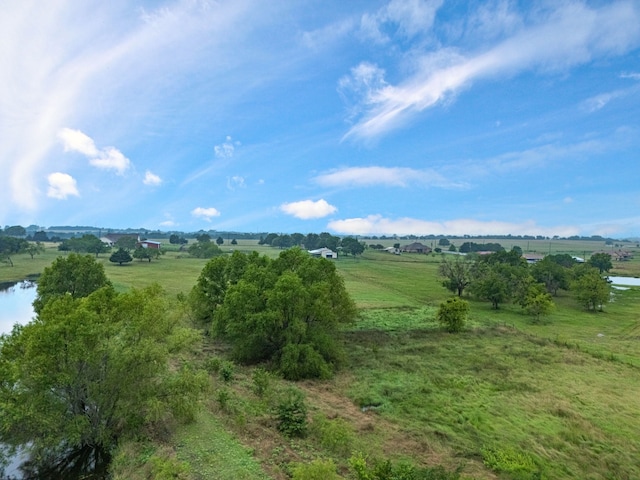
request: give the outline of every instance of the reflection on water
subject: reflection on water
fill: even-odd
[[[640,286],[640,278],[630,277],[613,276],[609,276],[608,279],[613,285],[630,286]]]
[[[6,333],[10,333],[15,324],[26,324],[32,319],[34,315],[32,303],[36,295],[35,282],[25,280],[20,282],[0,283],[0,334]]]
[[[103,480],[107,478],[108,467],[111,457],[102,449],[90,447],[85,447],[67,453],[59,457],[46,459],[36,462],[29,459],[23,459],[22,463],[10,471],[8,467],[5,473],[0,468],[0,479],[5,480],[58,480],[62,479],[71,480]]]

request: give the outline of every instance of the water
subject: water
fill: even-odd
[[[640,286],[640,278],[630,277],[613,276],[609,276],[608,278],[610,282],[614,285],[625,286]]]
[[[10,333],[15,323],[26,324],[32,319],[34,315],[32,303],[36,295],[35,283],[30,281],[23,281],[21,282],[0,284],[0,334]]]

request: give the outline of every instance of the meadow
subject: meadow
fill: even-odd
[[[292,440],[276,432],[270,401],[293,385],[271,376],[268,396],[254,393],[256,367],[233,366],[233,379],[222,380],[218,369],[211,369],[213,390],[197,422],[180,428],[161,448],[182,464],[181,479],[230,478],[289,478],[295,465],[330,458],[343,478],[350,478],[349,459],[353,454],[426,466],[442,465],[449,470],[461,468],[463,478],[492,479],[640,479],[640,313],[640,288],[617,291],[602,313],[586,312],[564,291],[555,300],[557,308],[543,323],[532,323],[518,306],[506,305],[495,311],[488,304],[470,299],[471,313],[465,332],[448,335],[434,321],[438,305],[449,296],[437,274],[440,255],[394,255],[368,250],[360,258],[342,257],[335,263],[360,310],[359,320],[342,332],[347,353],[346,366],[331,380],[300,382],[292,386],[306,393],[311,424],[306,438]],[[121,267],[110,264],[105,253],[99,258],[118,290],[159,282],[170,295],[189,292],[205,262],[172,250],[155,262],[137,262]],[[59,254],[53,248],[32,260],[25,255],[14,258],[15,268],[0,264],[0,281],[17,280],[41,271]],[[604,242],[529,240],[528,251],[586,255],[605,248]],[[199,355],[204,365],[213,357],[226,362],[225,345],[206,340]],[[640,275],[640,257],[628,262],[614,264],[613,274]],[[242,240],[235,248],[277,256],[279,250]],[[138,453],[138,462],[122,478],[141,478],[150,454]],[[637,244],[627,244],[625,248],[637,252]],[[509,248],[504,240],[495,240]]]

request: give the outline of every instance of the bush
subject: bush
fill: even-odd
[[[253,382],[252,389],[255,394],[260,398],[264,398],[269,390],[270,390],[271,376],[267,371],[262,368],[258,368],[254,370],[252,377]]]
[[[469,306],[468,302],[457,297],[449,298],[446,302],[441,303],[438,311],[436,317],[439,323],[444,326],[447,331],[451,333],[456,333],[462,330],[464,327],[469,310]]]
[[[285,378],[289,380],[300,380],[306,378],[316,378],[325,379],[331,377],[331,371],[329,366],[320,353],[308,344],[299,344],[289,343],[283,348],[282,355],[280,359],[280,370]]]
[[[292,437],[304,437],[307,432],[307,407],[305,401],[304,395],[299,389],[291,388],[286,392],[284,397],[279,403],[277,407],[278,430],[287,436]]]
[[[325,460],[317,459],[308,464],[296,464],[292,470],[292,480],[338,480],[340,478],[336,472],[336,466],[332,460]]]
[[[222,380],[226,383],[232,382],[234,375],[234,366],[232,362],[225,361],[221,363],[220,368],[220,376]]]
[[[312,432],[318,439],[322,447],[336,455],[347,456],[351,453],[352,446],[354,439],[354,435],[352,429],[346,421],[340,418],[329,420],[326,417],[318,415],[314,419],[312,426]]]

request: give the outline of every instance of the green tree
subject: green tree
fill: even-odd
[[[567,290],[569,286],[570,270],[550,257],[549,255],[542,260],[533,265],[530,270],[533,277],[539,282],[544,284],[548,292],[557,297],[558,290],[561,289]]]
[[[39,242],[31,243],[30,241],[26,247],[24,251],[30,255],[31,259],[34,259],[34,256],[45,252],[45,247],[38,241]]]
[[[68,295],[74,298],[86,297],[91,293],[105,286],[112,285],[106,276],[103,265],[99,263],[90,255],[80,255],[73,253],[65,257],[58,257],[50,266],[45,268],[37,283],[37,294],[33,304],[35,313],[39,313],[47,302],[55,298]]]
[[[7,226],[4,230],[4,235],[18,237],[22,237],[26,236],[26,229],[19,225],[15,225],[17,226]]]
[[[497,310],[500,304],[504,303],[510,300],[512,291],[510,282],[509,267],[500,264],[494,265],[484,263],[474,264],[473,273],[473,279],[469,286],[471,293],[481,299],[491,302],[492,308]]]
[[[127,253],[132,251],[136,248],[138,241],[137,236],[133,235],[124,235],[115,242],[115,246],[121,249],[126,251]]]
[[[450,241],[446,238],[440,238],[438,242],[438,245],[442,247],[445,247],[450,246]]]
[[[222,236],[219,236],[216,240],[216,244],[219,246],[224,244],[224,240]]]
[[[128,251],[123,248],[120,248],[110,256],[109,261],[113,263],[118,263],[121,267],[123,263],[130,263],[133,259],[131,255]]]
[[[354,320],[356,313],[355,305],[348,294],[333,262],[311,257],[298,248],[292,248],[281,253],[277,260],[272,260],[267,257],[251,256],[236,283],[231,283],[230,270],[226,269],[227,281],[224,286],[215,287],[215,291],[221,292],[225,288],[224,300],[215,307],[213,318],[213,331],[231,343],[233,356],[241,362],[250,363],[271,360],[287,379],[329,376],[342,360],[343,354],[338,339],[340,324]],[[244,255],[236,252],[238,257]]]
[[[525,309],[526,313],[533,317],[534,321],[538,322],[541,317],[549,315],[555,307],[552,299],[549,293],[534,289],[532,289],[523,302],[523,308]]]
[[[609,300],[611,292],[611,286],[607,280],[601,276],[597,269],[588,267],[577,272],[577,277],[571,285],[571,289],[575,294],[577,301],[588,310],[597,310],[602,311],[604,304]]]
[[[109,453],[121,439],[137,438],[142,431],[154,428],[165,429],[167,420],[191,420],[208,382],[206,375],[180,362],[177,356],[199,339],[194,330],[183,327],[158,286],[118,294],[109,285],[83,298],[74,298],[70,295],[57,297],[47,302],[34,321],[24,326],[16,327],[11,334],[0,338],[0,425],[0,442],[32,453],[32,458],[46,460],[48,456],[85,448],[99,449]]]
[[[450,333],[456,333],[461,331],[464,327],[469,311],[469,306],[468,302],[457,297],[453,297],[440,304],[436,317],[439,323]]]
[[[613,266],[611,260],[611,255],[606,253],[594,253],[588,261],[588,264],[598,269],[600,274],[604,272],[608,272]]]
[[[28,241],[24,239],[10,236],[0,236],[0,258],[7,262],[12,267],[14,267],[12,257],[13,255],[23,253],[28,246]]]
[[[196,241],[204,243],[209,242],[211,241],[211,237],[209,234],[203,233],[196,236]]]
[[[238,245],[238,243],[236,239],[235,238],[231,240],[231,245]]]
[[[158,259],[162,252],[158,249],[150,248],[146,248],[139,245],[134,251],[132,255],[134,259],[139,259],[140,261],[144,260],[148,260],[149,263],[153,259]]]
[[[461,297],[464,290],[471,282],[472,278],[471,269],[473,263],[461,257],[456,257],[455,259],[449,260],[445,258],[439,266],[439,274],[446,279],[443,282],[443,286],[460,297]]]
[[[188,249],[188,253],[192,256],[199,258],[212,258],[223,253],[219,246],[210,241],[208,242],[198,242],[191,245]]]
[[[353,237],[346,237],[341,240],[342,251],[348,255],[354,256],[364,253],[364,245],[355,238]]]

